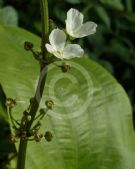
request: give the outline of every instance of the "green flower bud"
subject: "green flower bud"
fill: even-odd
[[[62,63],[61,68],[64,73],[68,71],[70,69],[70,65],[66,64],[67,63]]]
[[[24,126],[26,125],[26,121],[24,120],[22,123],[23,127]]]
[[[41,140],[43,136],[43,134],[40,134],[37,130],[34,135],[34,138],[36,142],[42,141]]]
[[[47,107],[47,108],[52,110],[53,106],[54,106],[54,102],[51,100],[46,101],[45,103]]]
[[[15,143],[16,141],[15,136],[11,134],[10,133],[9,138],[10,143]]]
[[[34,45],[33,44],[33,43],[27,41],[25,42],[24,43],[24,49],[28,51],[32,49]]]
[[[31,115],[27,115],[27,121],[31,121]]]
[[[51,132],[49,131],[47,131],[44,136],[46,140],[46,141],[50,142],[52,140],[53,136]]]
[[[6,101],[5,105],[8,107],[12,108],[15,107],[16,103],[16,100],[11,98],[7,98]]]

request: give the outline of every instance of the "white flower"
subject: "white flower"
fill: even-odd
[[[93,22],[90,21],[83,24],[83,18],[84,18],[83,14],[78,11],[78,10],[71,8],[67,13],[66,28],[68,34],[72,37],[77,38],[81,38],[87,36],[91,34],[94,34],[96,31],[97,24]]]
[[[67,45],[65,44],[66,40],[66,35],[63,30],[58,29],[54,29],[51,33],[49,37],[50,44],[45,44],[46,47],[48,51],[49,52],[56,56],[57,58],[64,59],[70,59],[74,57],[79,57],[83,56],[84,52],[82,48],[81,49],[80,45],[74,44],[67,44]]]

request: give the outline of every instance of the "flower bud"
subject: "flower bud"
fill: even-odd
[[[43,136],[43,134],[40,134],[37,130],[34,135],[34,138],[36,142],[42,141],[41,140]]]
[[[7,98],[5,105],[8,107],[12,108],[15,107],[16,103],[16,100],[11,98]]]
[[[47,131],[44,136],[46,140],[46,141],[50,142],[52,140],[53,136],[51,132],[49,131]]]
[[[33,44],[33,43],[27,41],[25,42],[24,43],[24,49],[28,51],[32,49],[34,45]]]
[[[31,115],[27,115],[26,119],[27,117],[27,121],[31,121]]]
[[[47,100],[45,103],[47,107],[47,108],[52,110],[53,106],[54,106],[54,102],[51,100]]]
[[[10,143],[15,143],[16,141],[15,136],[11,134],[10,133],[9,138]]]
[[[61,68],[64,73],[68,71],[70,69],[70,65],[66,64],[67,63],[62,63]]]

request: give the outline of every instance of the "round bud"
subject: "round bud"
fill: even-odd
[[[10,133],[9,138],[10,143],[15,143],[16,141],[15,136],[11,134]]]
[[[7,98],[6,101],[5,105],[11,108],[15,107],[16,103],[16,100],[11,98]]]
[[[62,63],[61,68],[64,73],[68,71],[70,69],[70,65],[66,64],[67,63]]]
[[[47,100],[45,103],[47,107],[47,108],[52,110],[53,106],[54,106],[54,102],[51,100]]]
[[[31,115],[27,115],[27,121],[31,121]]]
[[[46,140],[46,141],[50,142],[52,140],[53,136],[51,132],[49,131],[47,131],[44,136]]]
[[[34,138],[36,142],[42,141],[41,140],[43,136],[43,134],[40,134],[37,130],[34,135]]]
[[[32,49],[34,45],[33,44],[33,43],[27,41],[25,42],[24,43],[24,49],[28,51]]]

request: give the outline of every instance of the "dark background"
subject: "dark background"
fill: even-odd
[[[135,1],[133,0],[49,0],[49,11],[50,17],[54,22],[50,25],[54,26],[65,27],[64,21],[66,17],[66,13],[71,7],[79,10],[84,13],[86,21],[90,20],[95,22],[98,24],[98,28],[96,34],[83,39],[79,40],[79,42],[86,52],[89,57],[105,67],[120,83],[124,88],[129,96],[132,104],[133,109],[134,125],[135,123]],[[41,33],[40,14],[39,0],[0,0],[0,10],[8,6],[12,6],[14,11],[16,14],[16,24],[38,35],[42,34]],[[3,156],[3,160],[1,156],[0,161],[6,161],[6,156]]]

